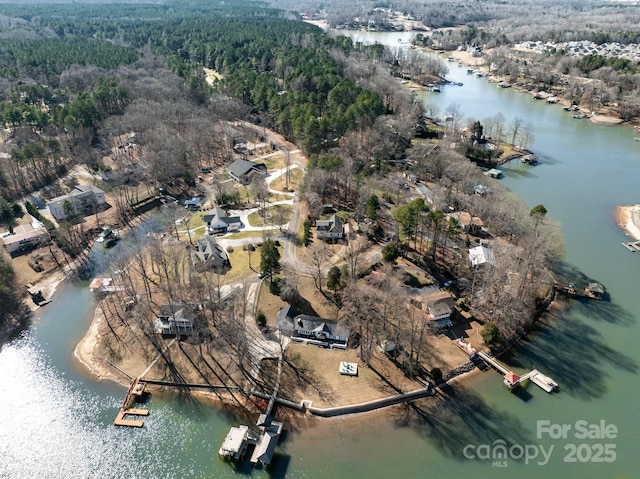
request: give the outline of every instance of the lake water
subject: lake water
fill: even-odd
[[[252,471],[253,477],[327,478],[420,477],[528,478],[551,477],[581,478],[636,477],[640,464],[636,441],[640,418],[633,409],[640,391],[637,378],[640,350],[635,346],[640,333],[637,286],[640,258],[620,245],[626,238],[616,225],[612,214],[615,205],[640,203],[640,143],[633,140],[633,130],[622,127],[603,127],[572,118],[558,106],[530,100],[530,96],[501,88],[469,75],[454,63],[448,63],[451,79],[465,83],[462,87],[446,86],[441,94],[425,93],[425,101],[436,103],[442,111],[452,102],[458,103],[465,117],[481,120],[502,111],[508,123],[517,116],[534,125],[535,140],[530,148],[543,160],[535,167],[514,163],[505,165],[503,183],[532,206],[541,203],[561,225],[566,241],[566,267],[576,279],[592,278],[606,285],[610,301],[573,303],[567,312],[551,319],[518,347],[508,364],[520,373],[535,367],[559,381],[560,393],[549,395],[532,385],[519,394],[508,393],[495,371],[481,373],[434,399],[440,407],[428,413],[410,408],[386,410],[350,419],[319,421],[289,432],[279,449],[272,471]],[[180,397],[152,395],[149,406],[151,413],[142,429],[115,428],[112,424],[125,392],[123,387],[92,380],[73,358],[73,349],[87,328],[93,306],[86,284],[67,284],[43,310],[26,337],[3,348],[0,357],[0,455],[1,478],[219,478],[241,474],[217,458],[217,451],[229,426],[239,422],[213,406]],[[409,40],[410,34],[366,34],[343,32],[365,41],[379,41],[401,49],[397,38]],[[500,453],[503,442],[510,448],[505,457],[485,458],[493,452]],[[592,425],[592,437],[581,437],[584,424]]]

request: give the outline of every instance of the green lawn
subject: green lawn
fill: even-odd
[[[303,171],[299,168],[294,168],[290,173],[289,190],[297,191],[302,179],[303,175]],[[273,190],[285,191],[286,182],[285,175],[282,176],[273,181],[270,186]]]
[[[248,218],[250,225],[255,227],[268,226],[278,226],[290,221],[292,209],[291,205],[274,205],[266,209],[264,218],[257,212],[250,214]]]
[[[276,170],[281,169],[285,167],[285,160],[283,153],[275,155],[269,157],[255,160],[256,162],[260,163],[260,162],[266,165],[269,172]]]

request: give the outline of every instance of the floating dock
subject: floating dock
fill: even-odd
[[[552,393],[558,389],[558,384],[553,380],[547,376],[543,374],[536,369],[534,369],[524,376],[521,380],[528,379],[535,384],[548,393]]]
[[[227,434],[219,451],[219,455],[224,459],[231,459],[235,461],[241,461],[243,458],[249,446],[257,444],[257,435],[245,425],[242,425],[238,427],[232,427]]]
[[[632,242],[623,242],[622,245],[632,252],[640,251],[640,241],[636,241]]]
[[[135,408],[132,407],[144,394],[147,385],[138,378],[135,378],[132,382],[126,395],[122,405],[114,421],[114,425],[118,426],[135,427],[140,428],[145,424],[140,420],[127,419],[126,416],[146,416],[150,413],[147,409]]]

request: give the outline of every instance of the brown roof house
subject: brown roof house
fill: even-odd
[[[333,215],[327,220],[316,220],[316,235],[318,239],[324,239],[324,240],[337,238],[338,239],[343,238],[344,234],[344,230],[342,221],[337,215]]]

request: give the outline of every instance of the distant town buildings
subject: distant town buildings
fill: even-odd
[[[570,56],[577,57],[589,55],[599,55],[607,57],[625,58],[632,60],[636,60],[640,59],[640,45],[634,43],[625,45],[617,42],[598,44],[591,41],[582,41],[560,42],[556,43],[552,42],[532,41],[526,41],[515,45],[514,48],[520,50],[531,51],[539,53],[547,53],[558,52],[564,49],[565,55]]]

